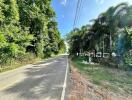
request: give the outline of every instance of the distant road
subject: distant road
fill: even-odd
[[[62,56],[44,61],[37,64],[25,66],[25,67],[18,68],[18,69],[3,73],[0,74],[0,100],[61,100],[64,98],[65,94],[65,89],[67,76],[66,71],[68,67],[68,60],[67,55],[62,55]]]

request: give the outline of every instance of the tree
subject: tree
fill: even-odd
[[[51,0],[4,0],[0,0],[0,62],[7,63],[8,61],[17,60],[25,55],[29,53],[32,53],[38,57],[42,58],[49,53],[45,52],[47,50],[46,45],[47,47],[47,44],[50,49],[51,53],[58,54],[59,52],[62,48],[58,46],[61,44],[63,44],[59,31],[57,27],[57,23],[55,20],[55,12],[51,6]],[[51,30],[52,28],[52,32]]]

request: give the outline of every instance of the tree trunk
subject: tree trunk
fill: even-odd
[[[103,37],[103,41],[102,52],[102,57],[103,59],[104,51],[104,34]]]
[[[112,36],[110,32],[110,38],[109,36],[110,42],[110,58],[112,55]]]

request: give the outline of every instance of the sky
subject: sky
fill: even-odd
[[[82,26],[87,24],[91,24],[90,20],[94,19],[98,17],[100,13],[105,12],[108,8],[112,6],[116,6],[118,4],[122,2],[128,2],[128,4],[132,4],[132,0],[83,0],[81,10],[80,8],[80,12],[78,12],[79,18],[75,26],[76,27],[80,28]],[[78,0],[52,0],[52,4],[51,5],[54,9],[56,13],[56,19],[58,23],[58,28],[60,32],[62,37],[63,37],[73,29],[73,24],[74,22],[76,9],[77,3]]]

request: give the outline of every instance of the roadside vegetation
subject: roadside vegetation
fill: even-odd
[[[54,9],[51,6],[51,0],[0,0],[0,63],[1,69],[0,67],[0,72],[4,69],[8,69],[7,67],[15,66],[31,62],[34,62],[35,59],[41,59],[49,57],[56,55],[65,51],[65,47],[64,40],[61,38],[60,33],[57,27],[56,16]]]
[[[128,3],[122,3],[118,5],[110,7],[107,11],[100,14],[97,19],[90,20],[94,23],[91,25],[86,25],[81,27],[80,29],[78,28],[73,29],[67,36],[67,40],[69,43],[70,49],[69,51],[70,55],[74,56],[76,55],[81,56],[82,53],[86,54],[87,52],[91,52],[95,55],[99,52],[101,52],[101,57],[92,57],[92,61],[96,62],[97,63],[106,64],[111,67],[115,67],[119,68],[130,69],[132,68],[132,24],[131,20],[132,12],[132,6],[127,4]],[[109,53],[109,57],[108,58],[104,58],[102,55],[104,54],[102,53]],[[114,57],[113,55],[114,53]]]
[[[132,75],[131,71],[126,71],[118,69],[113,68],[109,68],[109,67],[98,64],[91,65],[89,64],[85,64],[81,62],[85,59],[82,57],[75,57],[77,58],[73,58],[71,63],[72,63],[73,66],[78,69],[80,73],[87,77],[91,82],[92,83],[98,86],[102,86],[101,87],[114,92],[116,93],[127,94],[127,93],[132,95]]]
[[[72,66],[78,70],[81,74],[81,75],[85,76],[88,80],[87,82],[89,82],[100,87],[104,89],[109,90],[108,93],[110,94],[112,90],[115,96],[116,95],[120,95],[119,98],[113,99],[110,100],[116,100],[120,98],[120,96],[124,96],[126,100],[128,96],[129,95],[131,99],[132,91],[132,20],[132,6],[126,3],[122,3],[111,7],[106,11],[100,14],[97,19],[95,19],[91,20],[93,24],[91,25],[87,25],[83,26],[80,28],[76,28],[71,31],[67,36],[67,40],[69,43],[70,48],[69,50],[71,61]],[[108,54],[107,58],[102,55],[104,54],[106,53]],[[92,53],[92,56],[89,55]],[[100,54],[100,56],[96,55]],[[76,83],[74,84],[78,84],[80,83]],[[81,88],[81,84],[80,87],[77,88]],[[104,91],[102,90],[100,89],[100,91]],[[106,94],[103,96],[107,96]],[[86,85],[86,83],[83,84]]]

